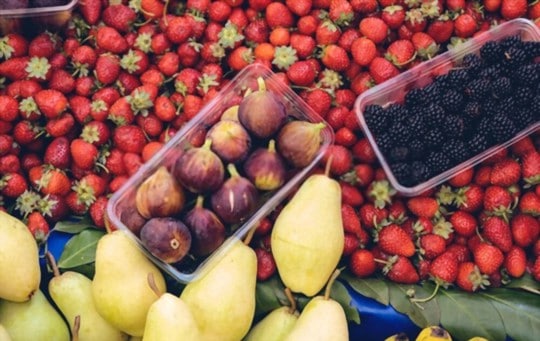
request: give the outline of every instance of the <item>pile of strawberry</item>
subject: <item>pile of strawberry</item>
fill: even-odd
[[[332,175],[341,182],[343,191],[343,217],[347,234],[344,258],[356,276],[369,276],[380,268],[389,279],[402,283],[413,283],[430,276],[446,283],[455,283],[469,290],[485,284],[486,275],[493,286],[505,279],[499,271],[518,278],[528,266],[537,280],[540,275],[538,220],[540,204],[538,145],[533,135],[474,169],[465,171],[444,186],[412,199],[398,197],[389,186],[367,140],[362,136],[353,109],[353,102],[360,93],[505,20],[526,16],[540,24],[540,3],[523,0],[285,0],[187,0],[98,0],[80,2],[67,28],[59,33],[43,32],[30,38],[13,32],[0,38],[0,207],[24,219],[39,242],[44,240],[53,224],[72,215],[89,215],[97,227],[104,227],[104,211],[108,198],[215,95],[236,73],[250,63],[261,63],[271,68],[331,125],[335,132],[335,142],[326,157],[333,155]],[[257,250],[261,281],[276,272],[266,238],[273,224],[268,218],[259,226]],[[463,278],[478,278],[465,284]],[[192,144],[200,144],[204,135]]]

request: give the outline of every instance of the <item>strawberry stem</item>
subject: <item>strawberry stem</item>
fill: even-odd
[[[433,298],[434,298],[437,293],[440,286],[440,282],[438,281],[436,281],[436,286],[432,293],[427,297],[423,298],[410,298],[410,301],[413,303],[423,303],[427,302]]]

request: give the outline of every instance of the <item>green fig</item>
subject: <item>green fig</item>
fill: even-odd
[[[36,241],[25,224],[16,218],[0,210],[0,299],[5,299],[14,302],[21,302],[28,301],[39,287],[41,279],[41,272],[39,264],[39,258],[38,249]]]

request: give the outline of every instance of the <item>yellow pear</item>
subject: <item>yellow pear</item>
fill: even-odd
[[[244,340],[245,341],[279,341],[284,340],[296,324],[299,314],[296,308],[296,303],[290,290],[286,288],[285,292],[292,306],[284,306],[277,308],[272,311],[254,326],[250,331]]]
[[[341,257],[344,245],[344,235],[341,212],[341,189],[338,182],[323,174],[316,174],[310,176],[300,187],[292,198],[281,211],[275,222],[271,236],[271,247],[279,274],[284,284],[294,292],[298,292],[310,297],[315,295],[322,289],[337,265]]]
[[[12,340],[6,329],[0,324],[0,341],[12,341]]]
[[[150,287],[147,280],[149,273],[153,276],[159,293],[163,294],[167,291],[164,277],[157,267],[150,261],[125,232],[118,230],[104,236],[99,240],[96,251],[95,274],[92,284],[92,294],[97,311],[104,319],[116,328],[128,334],[136,336],[142,336],[144,331],[147,313],[150,306],[160,297]]]
[[[25,302],[13,302],[4,300],[0,300],[0,322],[7,331],[13,341],[45,340],[64,341],[70,341],[70,336],[69,329],[61,316],[49,302],[42,292],[39,290],[34,293],[31,299]]]
[[[92,296],[92,281],[85,276],[77,272],[69,271],[60,274],[52,255],[47,253],[50,264],[54,272],[54,276],[48,283],[49,294],[56,305],[69,323],[72,333],[74,332],[73,327],[75,319],[79,315],[78,333],[78,341],[91,341],[95,340],[110,341],[118,341],[127,340],[127,335],[118,330],[101,317],[97,311]]]
[[[28,301],[36,290],[39,288],[41,276],[37,243],[25,224],[16,218],[0,210],[0,298],[15,302],[21,302]]]
[[[294,327],[284,340],[287,341],[348,341],[349,339],[347,318],[341,305],[336,301],[329,297],[331,286],[339,274],[339,270],[336,270],[328,283],[324,296],[318,296],[311,299],[303,309]]]
[[[186,285],[180,297],[188,306],[193,314],[201,332],[201,340],[216,341],[227,341],[240,340],[247,334],[252,323],[255,311],[255,295],[257,264],[255,252],[248,246],[237,239],[230,247],[221,259],[202,277]]]

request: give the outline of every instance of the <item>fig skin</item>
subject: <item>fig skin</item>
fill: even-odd
[[[140,239],[144,246],[156,257],[167,263],[175,263],[183,259],[187,254],[191,247],[192,238],[188,228],[179,220],[169,217],[160,217],[148,220],[142,228],[140,232]]]
[[[222,221],[228,224],[234,224],[243,221],[254,209],[258,200],[258,192],[254,185],[246,178],[239,175],[234,165],[230,163],[227,167],[231,177],[225,181],[219,190],[212,194],[211,199],[211,206],[213,211],[220,217]]]
[[[281,156],[289,163],[296,168],[303,168],[309,165],[313,160],[319,150],[322,140],[321,132],[325,127],[325,123],[313,123],[305,121],[290,121],[280,131],[277,138],[277,149]]]
[[[192,245],[191,252],[196,256],[204,256],[208,255],[214,251],[224,242],[226,231],[224,226],[217,215],[210,210],[203,207],[204,196],[198,195],[195,207],[187,213],[183,219],[183,221],[190,230],[192,238]]]
[[[119,202],[119,206],[118,210],[120,211],[119,217],[121,222],[127,227],[128,227],[131,232],[138,236],[140,235],[140,231],[142,227],[146,222],[146,220],[138,211],[134,203],[130,205],[127,200],[124,201]]]
[[[258,78],[259,90],[252,93],[245,97],[240,104],[238,110],[238,119],[243,126],[252,134],[257,137],[263,139],[268,138],[275,134],[285,123],[287,119],[287,114],[285,106],[277,95],[270,91],[267,91],[263,80]]]
[[[284,160],[281,157],[275,150],[275,141],[270,139],[268,148],[260,148],[254,151],[249,157],[244,164],[244,171],[248,179],[254,184],[257,189],[267,191],[277,189],[284,183],[286,175],[286,169]]]
[[[174,167],[173,174],[184,187],[194,193],[208,193],[216,191],[223,183],[224,179],[224,167],[220,158],[210,149],[212,141],[206,138],[204,145],[200,147],[190,149],[184,152],[176,161]]]
[[[249,134],[245,128],[240,123],[230,120],[222,120],[213,125],[207,134],[207,139],[212,140],[211,148],[225,163],[235,163],[245,159],[250,151],[251,145],[251,139]]]

